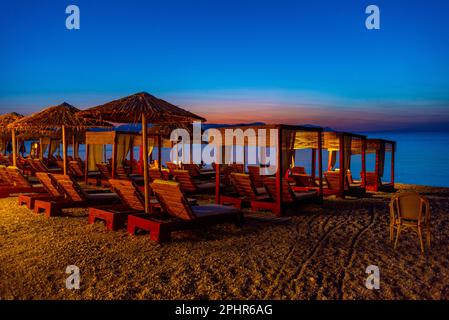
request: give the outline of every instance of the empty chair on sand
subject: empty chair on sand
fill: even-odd
[[[401,232],[405,229],[410,229],[418,234],[421,251],[424,252],[423,235],[424,228],[425,229],[427,245],[430,247],[430,208],[429,201],[425,197],[413,192],[403,193],[394,195],[390,203],[390,241],[393,241],[394,237],[394,232],[396,229],[396,237],[394,247],[396,249]]]
[[[175,231],[187,230],[196,228],[200,228],[221,223],[225,223],[229,222],[238,225],[242,224],[242,215],[241,211],[233,207],[218,205],[190,206],[184,194],[181,189],[181,185],[177,182],[157,180],[152,183],[151,187],[162,207],[164,213],[159,215],[155,214],[150,214],[128,215],[128,233],[135,234],[136,230],[141,229],[150,233],[150,238],[158,242],[166,241],[170,239],[170,234]]]

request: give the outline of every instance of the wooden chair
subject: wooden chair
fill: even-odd
[[[64,200],[64,193],[54,182],[49,173],[41,172],[36,172],[36,176],[44,187],[45,191],[44,193],[31,195],[24,195],[26,194],[19,195],[18,202],[18,206],[25,205],[29,209],[34,209],[35,201],[40,200],[53,200],[55,199],[60,200]]]
[[[396,239],[394,243],[395,250],[402,230],[406,229],[410,229],[418,234],[420,244],[421,252],[424,252],[423,235],[422,237],[423,229],[425,228],[427,244],[430,248],[430,204],[426,197],[420,195],[414,192],[408,192],[395,195],[390,202],[390,241],[393,241],[394,236],[394,232],[396,229]]]
[[[116,203],[121,202],[117,195],[118,194],[108,192],[90,193],[85,192],[74,179],[69,176],[53,174],[50,176],[65,194],[65,198],[61,200],[60,199],[42,200],[36,200],[34,209],[36,213],[44,213],[46,217],[59,216],[62,209],[71,208],[77,208]]]
[[[155,215],[142,214],[138,215],[128,215],[128,233],[135,234],[136,230],[141,229],[150,233],[150,239],[159,242],[168,241],[172,232],[176,231],[187,230],[198,228],[203,228],[207,226],[230,222],[240,226],[243,218],[241,211],[231,207],[219,205],[190,206],[182,190],[179,182],[157,180],[150,185],[162,207],[165,214]]]
[[[188,170],[173,170],[172,174],[173,174],[175,180],[180,183],[182,190],[186,193],[196,194],[205,193],[209,193],[215,190],[215,182],[203,183],[198,183],[193,179]]]
[[[2,177],[2,181],[7,181],[8,183],[0,187],[0,198],[8,197],[13,194],[26,193],[40,193],[44,192],[44,188],[40,185],[34,185],[24,177],[17,167],[10,167],[4,168],[0,169]]]

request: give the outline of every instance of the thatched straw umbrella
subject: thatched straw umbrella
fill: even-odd
[[[9,128],[13,129],[13,134],[15,130],[24,131],[56,130],[61,129],[62,133],[64,170],[64,174],[67,174],[67,152],[66,129],[73,129],[71,130],[100,127],[112,127],[112,125],[103,121],[95,119],[86,119],[79,116],[77,114],[80,110],[65,102],[59,105],[50,107],[43,110],[30,116],[20,119],[9,125]],[[14,160],[16,156],[14,153]]]
[[[15,112],[11,112],[13,113],[9,113],[1,115],[0,116],[0,134],[2,139],[5,144],[5,148],[4,152],[6,153],[6,141],[10,139],[11,130],[7,128],[8,125],[24,117],[24,116]],[[13,148],[17,147],[13,145]]]
[[[148,138],[147,123],[163,125],[164,124],[172,124],[190,122],[194,120],[206,121],[201,117],[176,106],[168,102],[153,96],[145,92],[135,94],[80,112],[82,116],[95,118],[113,122],[126,123],[142,123],[142,138],[143,154],[148,155]],[[150,210],[149,201],[149,171],[147,159],[145,157],[144,166],[145,200],[145,210],[148,214]]]

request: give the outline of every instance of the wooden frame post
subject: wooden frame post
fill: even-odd
[[[150,193],[149,186],[149,178],[148,157],[148,151],[147,124],[146,117],[144,113],[142,113],[142,134],[143,158],[144,180],[144,185],[145,207],[145,213],[150,213],[150,198],[149,191]]]
[[[316,172],[316,149],[314,148],[312,148],[312,157],[311,162],[312,160],[311,167],[311,177],[313,182],[315,182]]]
[[[362,142],[362,148],[361,152],[362,160],[361,158],[362,170],[361,185],[362,187],[366,187],[366,153],[367,143],[366,139],[363,139]]]
[[[282,172],[283,168],[282,157],[282,134],[283,132],[282,127],[278,127],[277,148],[277,161],[276,182],[276,191],[277,195],[276,204],[276,215],[281,216],[283,212],[282,191]]]
[[[323,175],[322,156],[322,131],[318,132],[318,164],[319,184],[319,191],[321,199],[323,199]]]
[[[215,171],[216,169],[215,176],[216,176],[215,180],[215,200],[216,204],[220,204],[220,169],[220,165],[217,160],[215,167]]]
[[[67,145],[66,134],[66,130],[65,126],[62,126],[62,131],[63,149],[63,171],[64,175],[67,175]]]
[[[391,169],[390,176],[391,174],[390,181],[394,189],[395,177],[395,160],[396,142],[392,143],[391,160]]]
[[[115,132],[114,136],[112,148],[112,165],[111,171],[112,179],[114,179],[116,178],[117,166],[117,135]]]
[[[345,179],[346,174],[345,170],[344,157],[345,148],[344,141],[344,135],[342,132],[339,137],[339,159],[340,165],[339,163],[340,169],[340,187],[339,196],[344,199],[344,197],[345,191],[344,193]]]
[[[13,166],[16,167],[17,167],[17,142],[15,129],[12,129],[12,139],[13,157]]]
[[[85,166],[84,168],[85,180],[86,185],[88,181],[89,160],[89,145],[86,140],[85,151]]]

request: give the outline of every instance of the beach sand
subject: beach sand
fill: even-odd
[[[109,232],[99,223],[88,226],[86,209],[66,210],[67,216],[48,219],[17,205],[17,198],[0,199],[0,299],[449,299],[449,189],[398,185],[401,191],[414,189],[428,196],[432,206],[432,248],[421,255],[417,236],[410,232],[404,233],[396,251],[389,243],[388,226],[388,194],[377,194],[369,198],[341,200],[327,199],[323,205],[305,205],[296,209],[296,215],[283,218],[276,218],[268,214],[247,215],[245,225],[240,229],[232,225],[225,225],[194,231],[174,233],[172,241],[162,245],[150,241],[148,236],[130,236],[125,231]],[[67,265],[77,265],[81,273],[81,289],[68,291],[65,286]],[[370,290],[365,287],[366,269],[370,265],[377,265],[380,271],[380,290]]]

